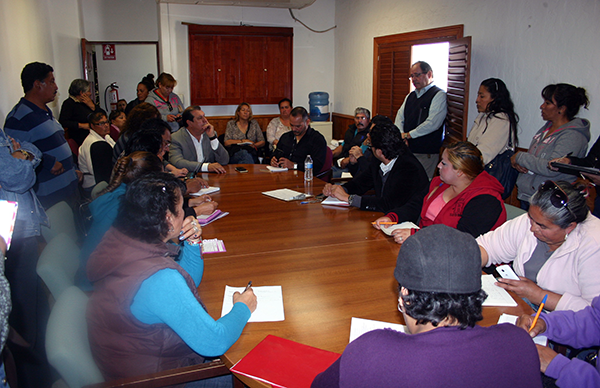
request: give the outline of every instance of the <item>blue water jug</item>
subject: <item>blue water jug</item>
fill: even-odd
[[[326,92],[313,92],[309,94],[310,117],[312,121],[327,121],[329,118],[329,94]]]

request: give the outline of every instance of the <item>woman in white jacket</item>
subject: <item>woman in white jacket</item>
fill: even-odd
[[[545,306],[546,310],[580,310],[591,304],[594,297],[600,295],[600,219],[590,215],[585,196],[578,189],[566,182],[545,181],[531,198],[531,204],[528,213],[507,222],[497,229],[477,238],[482,254],[482,266],[512,262],[513,267],[520,280],[500,279],[497,285],[513,292],[535,305],[539,305],[547,293],[548,297]]]

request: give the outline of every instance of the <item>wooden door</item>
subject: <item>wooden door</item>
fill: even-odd
[[[241,79],[241,65],[242,67],[241,54],[242,46],[241,37],[237,36],[219,36],[218,41],[219,65],[217,71],[218,99],[218,104],[236,105],[242,102],[243,98],[243,91]]]
[[[267,79],[266,73],[267,73],[266,57],[268,56],[266,44],[267,38],[263,37],[244,37],[243,40],[243,81],[242,85],[244,93],[244,101],[253,104],[264,104],[268,102],[268,88],[265,88]]]
[[[218,87],[217,78],[213,76],[218,69],[217,46],[217,38],[208,36],[194,35],[189,39],[189,54],[191,59],[197,66],[190,69],[190,82],[192,94],[191,101],[202,101],[203,104],[214,105],[218,104]]]
[[[447,100],[448,110],[446,122],[445,139],[445,143],[456,141],[462,141],[466,140],[468,122],[469,88],[471,41],[471,36],[449,41],[449,59]]]
[[[265,57],[266,65],[265,69],[267,92],[267,99],[266,103],[275,104],[284,98],[292,98],[292,59],[293,53],[292,40],[288,37],[269,37],[267,40],[267,50],[269,54]]]
[[[94,48],[94,44],[82,38],[81,40],[82,56],[83,79],[84,79],[90,82],[90,90],[93,98],[96,104],[99,104],[98,79],[98,72],[96,60],[96,54]]]

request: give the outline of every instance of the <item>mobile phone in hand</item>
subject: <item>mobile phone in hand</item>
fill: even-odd
[[[520,280],[520,279],[509,265],[505,264],[497,267],[496,270],[500,275],[502,278],[516,280]]]

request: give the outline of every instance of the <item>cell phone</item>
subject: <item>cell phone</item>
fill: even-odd
[[[191,179],[195,178],[196,173],[192,171],[193,172],[188,172],[188,174],[187,174],[185,179],[188,180],[186,179]]]
[[[235,167],[235,170],[241,173],[246,173],[249,171],[246,168],[242,167]]]
[[[13,232],[18,208],[17,202],[2,200],[0,200],[0,235],[6,242],[7,252],[10,247]]]
[[[520,280],[520,279],[509,265],[505,264],[497,267],[496,270],[500,275],[502,278],[516,280]]]

